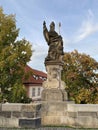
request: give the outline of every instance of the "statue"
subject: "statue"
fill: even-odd
[[[43,88],[44,88],[42,92],[42,101],[66,101],[67,99],[67,94],[65,90],[65,82],[61,80],[61,72],[63,68],[63,63],[64,65],[63,58],[64,53],[63,50],[63,42],[62,38],[55,30],[55,24],[56,23],[52,22],[51,21],[50,28],[49,32],[48,29],[47,29],[45,21],[43,23],[43,31],[44,37],[49,47],[48,54],[46,58],[45,59],[45,65],[47,73],[47,77],[46,81],[43,82]]]
[[[55,24],[56,23],[52,22],[51,21],[50,28],[49,32],[48,29],[47,29],[45,21],[43,23],[43,33],[46,41],[49,46],[48,55],[45,60],[45,62],[50,61],[58,61],[56,62],[61,61],[61,58],[64,53],[63,50],[63,41],[61,36],[59,35],[58,34],[55,30]]]

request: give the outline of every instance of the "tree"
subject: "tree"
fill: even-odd
[[[11,96],[14,97],[10,99],[12,99],[11,102],[15,102],[19,103],[19,102],[23,103],[27,103],[32,101],[32,99],[28,98],[26,94],[26,90],[24,85],[19,82],[19,83],[14,84],[13,89],[12,87]],[[10,98],[10,95],[9,96]]]
[[[9,99],[11,102],[13,97],[8,98],[11,93],[13,86],[17,83],[23,84],[22,83],[22,79],[24,75],[24,68],[29,61],[32,54],[31,46],[30,42],[24,39],[20,40],[17,40],[18,35],[19,33],[19,29],[16,28],[16,23],[15,16],[11,14],[12,15],[7,15],[3,13],[3,9],[1,7],[0,10],[0,86],[3,97]]]
[[[70,99],[75,101],[77,103],[98,103],[98,62],[92,58],[88,55],[79,53],[78,52],[77,50],[74,51],[69,53],[65,53],[64,56],[64,64],[62,73],[62,77],[66,84],[66,89],[68,93]]]

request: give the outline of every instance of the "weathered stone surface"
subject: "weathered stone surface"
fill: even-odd
[[[32,112],[36,110],[36,105],[34,104],[35,105],[26,104],[22,105],[22,111],[28,112],[26,111]]]
[[[68,99],[67,98],[67,94],[65,90],[57,89],[44,89],[42,92],[42,101],[67,101]]]
[[[65,81],[64,83],[61,79],[61,75],[62,65],[61,65],[57,62],[49,62],[52,64],[48,64],[46,65],[47,75],[47,80],[43,82],[43,88],[46,89],[63,89],[64,91],[65,87]]]
[[[89,116],[83,116],[85,117],[81,116],[83,117],[79,116],[80,117],[76,118],[76,123],[78,127],[87,128],[98,128],[98,118],[94,118]]]
[[[22,116],[22,113],[17,111],[13,111],[11,116],[13,117],[11,118],[18,118]]]
[[[34,118],[36,113],[32,112],[22,112],[22,116],[28,118]]]
[[[43,118],[42,119],[42,125],[47,126],[47,125],[54,126],[68,126],[67,121],[67,116],[58,116],[54,115],[56,116],[46,116]]]
[[[23,104],[18,103],[20,104],[16,103],[10,103],[8,104],[2,104],[2,111],[21,111],[22,105]]]
[[[0,103],[0,111],[2,111],[2,103]]]
[[[60,122],[61,122],[59,116],[44,116],[42,119],[42,123],[41,121],[42,125],[52,125],[50,126],[55,125],[59,126]]]
[[[96,105],[97,107],[98,105],[92,104],[93,105],[81,104],[82,105],[76,104],[68,104],[68,102],[64,102],[60,103],[61,102],[55,102],[57,101],[53,102],[52,101],[50,102],[43,102],[42,105],[42,111],[41,115],[42,119],[42,125],[63,125],[72,126],[78,128],[76,127],[89,128],[98,128],[98,109],[95,109]],[[71,107],[69,110],[70,105]],[[86,111],[87,109],[88,109],[88,111]],[[72,107],[73,106],[75,107]],[[87,105],[87,108],[86,107]],[[83,108],[80,108],[81,107]],[[93,111],[94,110],[96,111]],[[88,108],[89,107],[89,109]]]
[[[32,112],[36,111],[36,110],[41,108],[41,104],[39,103],[36,103],[32,104],[23,104],[21,109],[23,110],[21,111],[29,112],[27,111]]]
[[[27,107],[23,107],[25,108],[23,111],[19,109],[18,110],[20,111],[15,111],[13,105],[13,104],[6,104],[9,105],[11,109],[8,109],[11,111],[7,111],[7,108],[6,111],[0,111],[0,127],[20,127],[19,124],[19,120],[21,119],[25,120],[22,122],[21,123],[22,127],[34,127],[36,123],[34,124],[32,124],[32,120],[34,119],[38,119],[38,117],[39,117],[43,118],[41,119],[42,125],[51,125],[64,126],[62,125],[72,126],[78,128],[78,127],[91,128],[98,128],[98,105],[96,104],[73,104],[73,102],[63,101],[43,101],[42,104],[42,108],[39,104],[38,107],[36,103],[36,105],[34,105],[35,108],[33,109],[33,104],[29,104],[29,109],[27,104],[22,105],[25,106],[27,105]],[[20,103],[20,108],[22,108],[22,106]],[[25,121],[26,121],[27,124],[25,126]],[[32,114],[33,115],[34,113],[34,118],[33,118]],[[32,110],[36,110],[34,111],[30,111]],[[31,109],[30,106],[31,106],[32,106]],[[41,116],[40,114],[41,111]],[[12,107],[10,106],[12,105]]]
[[[36,106],[36,110],[37,112],[41,110],[41,104],[37,104]]]
[[[85,112],[85,111],[92,112],[98,112],[98,104],[68,104],[67,107],[69,112],[80,112],[78,111],[82,112],[80,111]]]
[[[67,103],[62,101],[57,101],[59,102],[53,101],[50,102],[43,102],[42,104],[41,115],[42,121],[42,125],[54,125],[52,124],[56,125],[60,125],[60,123],[63,124],[61,122],[65,123],[63,122],[64,120],[63,119],[65,118],[61,118],[65,116],[66,118],[67,114],[67,111],[66,113],[67,109]]]
[[[31,119],[33,120],[33,119],[37,121],[32,121],[36,123],[33,125],[37,126],[35,125],[39,126],[38,125],[37,123],[39,122],[40,125],[41,120],[40,123],[39,121],[40,117],[40,111],[41,105],[37,104],[39,103],[33,104],[20,104],[20,107],[19,104],[10,104],[10,103],[8,104],[3,104],[3,112],[1,108],[0,115],[0,127],[20,127],[19,124],[19,119],[26,119],[26,120],[28,119],[26,127],[28,127],[31,125],[28,125],[29,121],[32,122]],[[18,109],[17,110],[17,111],[14,110]],[[22,109],[23,107],[23,111]],[[37,118],[38,120],[36,120]],[[17,106],[18,105],[18,108]],[[16,109],[15,107],[16,106]],[[39,116],[39,119],[38,118]],[[25,125],[24,126],[25,128]]]
[[[11,128],[19,127],[18,122],[18,118],[13,119],[11,118],[1,118],[0,116],[0,127],[7,127],[5,128],[13,127]]]
[[[4,112],[0,112],[0,117],[11,118],[11,112],[7,111],[9,112],[6,111],[2,111]]]
[[[78,112],[78,116],[87,116],[90,117],[88,116],[95,117],[97,118],[97,112],[90,112],[86,111],[84,112]]]
[[[23,127],[26,128],[24,127],[29,128],[37,128],[41,126],[41,118],[37,118],[35,119],[19,119],[19,126],[21,127]]]
[[[41,110],[37,111],[36,112],[36,117],[41,117]]]
[[[68,112],[68,117],[70,117],[74,118],[78,117],[78,113],[76,112]]]
[[[63,112],[66,112],[67,108],[67,106],[66,102],[56,102],[52,101],[54,102],[44,102],[42,103],[41,114],[45,113],[49,114],[49,112],[52,113],[50,112],[54,113],[58,112],[62,112],[62,114],[65,114]]]

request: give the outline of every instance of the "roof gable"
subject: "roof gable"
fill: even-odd
[[[28,79],[24,79],[23,81],[24,85],[25,83],[36,84],[42,84],[44,80],[45,81],[47,77],[47,74],[41,71],[34,69],[33,69],[27,65],[25,68],[25,73],[27,73],[25,74],[30,73],[30,75]]]

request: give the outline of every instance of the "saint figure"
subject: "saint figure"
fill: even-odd
[[[46,41],[49,46],[48,55],[45,60],[46,61],[60,61],[62,55],[64,54],[63,49],[63,41],[61,36],[59,35],[58,34],[55,30],[55,24],[56,23],[52,22],[51,21],[50,28],[49,32],[48,29],[47,29],[45,21],[43,23],[43,33]]]

